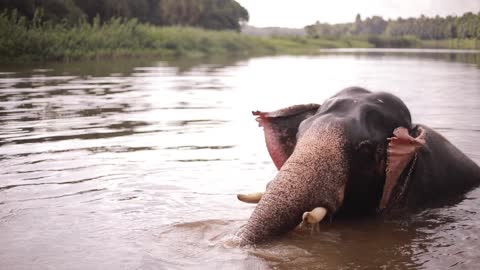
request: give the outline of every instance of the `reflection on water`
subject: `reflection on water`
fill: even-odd
[[[250,114],[251,109],[269,110],[300,103],[320,102],[344,87],[356,85],[379,91],[386,90],[400,96],[411,109],[414,121],[423,123],[437,129],[478,163],[480,159],[480,148],[477,143],[480,130],[479,53],[443,51],[335,51],[325,52],[318,56],[257,58],[248,60],[236,59],[217,59],[190,61],[125,60],[42,65],[31,67],[14,66],[0,68],[0,217],[0,263],[4,269],[120,269],[212,269],[292,269],[425,268],[430,269],[471,268],[479,264],[480,190],[474,190],[460,203],[438,209],[427,210],[406,219],[337,221],[323,226],[321,232],[313,235],[304,231],[295,231],[278,240],[251,248],[238,248],[232,239],[239,228],[245,224],[254,206],[238,203],[235,193],[262,190],[276,172],[264,146],[263,134]]]

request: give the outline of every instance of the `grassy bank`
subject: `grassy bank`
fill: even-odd
[[[0,61],[21,62],[55,60],[66,61],[86,59],[111,58],[129,56],[177,56],[198,57],[223,54],[242,55],[248,56],[274,54],[301,54],[314,53],[320,48],[357,47],[369,47],[368,43],[364,41],[341,39],[343,40],[327,40],[300,38],[265,38],[248,36],[232,31],[210,31],[196,28],[180,27],[158,27],[139,23],[135,20],[128,20],[114,19],[101,25],[98,21],[92,24],[84,23],[74,26],[68,26],[60,24],[51,24],[47,22],[31,22],[13,15],[1,14],[0,19]]]
[[[371,47],[378,48],[420,48],[443,49],[475,49],[480,50],[480,40],[472,39],[457,39],[435,40],[422,40],[417,38],[413,36],[402,36],[398,37],[386,36],[379,35],[381,36],[375,36],[359,37],[359,39],[367,42]]]
[[[444,49],[442,48],[450,49],[475,49],[480,50],[480,40],[472,39],[447,39],[445,40],[422,40],[420,45],[424,48]]]
[[[365,37],[325,38],[316,39],[303,37],[257,37],[244,35],[233,31],[210,31],[197,28],[179,27],[160,27],[139,23],[135,20],[128,20],[114,19],[102,24],[97,20],[93,24],[83,23],[73,26],[43,22],[36,20],[29,22],[25,19],[12,14],[8,15],[4,13],[0,15],[0,61],[5,62],[58,61],[69,61],[81,59],[95,59],[125,57],[125,56],[200,57],[219,55],[251,56],[281,54],[316,54],[320,48],[357,48],[380,47],[478,48],[479,41],[444,41],[420,41],[413,38]]]

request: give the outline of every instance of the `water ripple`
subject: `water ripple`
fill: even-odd
[[[470,63],[478,63],[478,54],[469,52],[407,51],[369,50],[365,51],[330,51],[318,56],[282,56],[241,60],[208,60],[160,62],[150,59],[41,64],[34,67],[0,67],[0,237],[0,264],[7,269],[45,268],[52,267],[62,269],[100,267],[114,269],[127,265],[143,269],[184,268],[197,269],[371,269],[375,268],[410,269],[476,268],[479,263],[480,188],[468,193],[465,198],[439,208],[429,209],[410,217],[390,220],[346,220],[323,224],[318,234],[297,230],[279,239],[249,248],[235,246],[234,235],[246,222],[255,206],[239,203],[236,193],[264,190],[266,183],[275,176],[276,170],[265,148],[264,135],[249,111],[257,109],[272,110],[296,104],[319,103],[344,87],[358,85],[377,91],[388,91],[399,96],[411,110],[413,121],[435,128],[473,159],[480,163],[478,139],[480,128],[480,69]]]

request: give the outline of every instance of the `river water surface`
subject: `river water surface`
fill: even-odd
[[[466,51],[335,50],[316,56],[283,56],[237,60],[179,61],[132,60],[39,65],[34,67],[10,66],[0,68],[0,268],[7,269],[374,269],[476,269],[480,264],[480,189],[470,191],[460,203],[441,208],[426,210],[407,218],[386,221],[370,219],[338,222],[322,225],[320,233],[296,231],[282,238],[251,248],[240,248],[231,243],[232,237],[246,222],[254,207],[237,201],[235,194],[263,190],[276,171],[264,144],[263,133],[251,115],[251,110],[272,110],[299,103],[319,103],[343,88],[355,85],[378,91],[389,91],[403,99],[411,111],[414,122],[422,123],[437,129],[475,161],[480,163],[480,83],[479,54]]]

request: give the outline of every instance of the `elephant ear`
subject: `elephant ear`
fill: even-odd
[[[280,169],[292,153],[296,144],[296,137],[300,123],[307,118],[315,114],[320,106],[317,104],[305,104],[301,105],[297,105],[270,112],[253,111],[252,114],[258,117],[255,119],[258,121],[260,126],[264,128],[265,139],[268,151],[277,169]]]
[[[387,159],[386,178],[382,197],[380,203],[380,209],[384,209],[388,205],[393,189],[397,185],[399,178],[406,167],[411,161],[417,152],[425,143],[426,132],[423,128],[419,127],[418,130],[421,133],[415,138],[411,137],[407,128],[399,127],[393,131],[394,137],[388,138],[389,141],[387,153]]]

